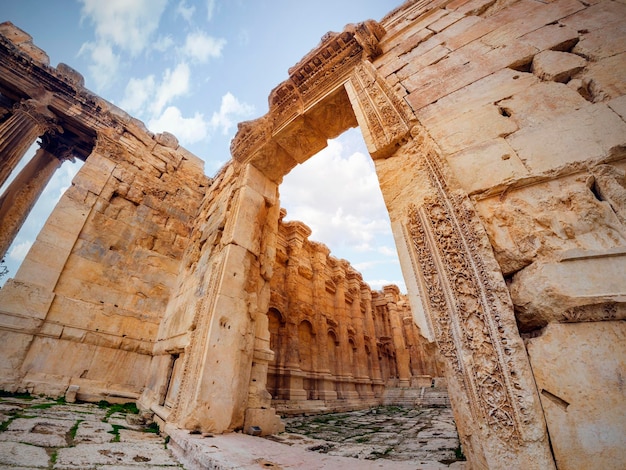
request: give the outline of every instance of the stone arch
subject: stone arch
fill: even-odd
[[[388,208],[415,319],[426,338],[436,341],[447,364],[447,380],[452,392],[453,404],[464,448],[483,459],[515,444],[514,459],[528,454],[548,456],[545,424],[523,343],[517,330],[509,294],[484,230],[468,196],[449,171],[436,144],[420,124],[398,90],[380,77],[373,62],[380,51],[376,45],[385,33],[374,21],[347,28],[344,32],[325,36],[321,44],[290,70],[290,78],[271,92],[269,113],[255,121],[242,123],[230,147],[234,162],[223,173],[237,174],[233,202],[232,218],[224,232],[232,242],[220,254],[221,279],[233,279],[228,273],[237,273],[238,287],[249,307],[239,306],[238,321],[243,329],[253,330],[245,318],[252,318],[253,325],[258,311],[267,311],[262,291],[271,271],[275,227],[279,212],[278,185],[294,166],[307,160],[348,127],[359,125],[376,168],[383,196]],[[199,356],[189,362],[192,370],[212,370],[234,377],[243,388],[247,359],[258,365],[268,361],[261,355],[268,333],[255,326],[255,346],[243,354],[240,370],[222,368],[211,358],[208,369]],[[259,382],[249,388],[251,396],[235,398],[220,421],[225,428],[239,421],[233,417],[251,401],[258,402]],[[200,400],[184,398],[174,420],[197,419]],[[209,325],[193,332],[198,344],[191,345],[200,355],[212,342]],[[185,396],[204,396],[213,393],[211,387],[199,394],[196,383],[207,383],[198,378]],[[207,300],[203,309],[215,310],[221,291],[218,285],[214,300]],[[252,295],[249,281],[261,279]]]

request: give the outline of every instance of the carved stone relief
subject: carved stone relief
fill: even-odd
[[[422,170],[428,173],[432,189],[420,207],[413,204],[408,207],[406,229],[414,251],[413,257],[422,281],[421,285],[440,351],[448,360],[456,377],[467,395],[471,412],[476,422],[486,422],[499,439],[519,446],[524,440],[536,438],[537,422],[534,407],[536,401],[532,394],[527,393],[529,386],[526,375],[518,366],[525,358],[519,354],[524,347],[509,326],[513,316],[512,307],[502,299],[508,296],[503,280],[499,282],[493,278],[483,261],[484,254],[480,252],[483,242],[475,231],[476,216],[467,198],[452,191],[447,186],[435,154],[424,152]]]

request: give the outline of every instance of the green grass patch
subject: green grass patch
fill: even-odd
[[[159,434],[160,430],[158,425],[156,422],[152,422],[152,423],[144,428],[144,432]]]
[[[52,467],[56,464],[58,456],[58,452],[59,451],[55,450],[51,453],[50,458],[50,466]]]
[[[6,431],[13,420],[16,419],[17,415],[12,417],[1,423],[0,424],[0,432],[2,432]]]
[[[72,441],[75,439],[77,432],[79,426],[81,422],[85,421],[83,420],[77,420],[70,430],[69,431],[69,436]]]
[[[116,424],[112,425],[113,429],[113,430],[108,433],[113,434],[113,438],[111,442],[120,442],[120,429],[128,429],[124,426],[120,425],[114,425]]]
[[[29,392],[20,393],[16,392],[9,392],[0,390],[0,398],[4,397],[5,398],[15,398],[31,400],[37,398],[32,396]]]
[[[97,406],[102,409],[107,409],[105,416],[102,421],[107,422],[111,415],[115,413],[138,414],[139,411],[135,403],[131,402],[130,403],[116,404],[112,404],[103,400],[98,402]]]
[[[54,406],[57,406],[57,403],[55,402],[51,403],[46,403],[36,404],[28,407],[28,409],[48,409]]]

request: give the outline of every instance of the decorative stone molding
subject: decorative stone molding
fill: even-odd
[[[514,318],[504,281],[493,276],[481,251],[484,244],[476,229],[480,224],[468,198],[448,187],[441,165],[436,154],[431,150],[422,153],[422,171],[427,173],[431,188],[420,207],[411,203],[406,214],[406,231],[412,248],[415,270],[419,275],[426,310],[430,318],[440,352],[448,360],[449,370],[467,398],[473,427],[485,423],[483,439],[496,438],[518,449],[544,439],[545,428],[537,413],[538,401],[529,372],[523,345],[517,331],[513,331]]]

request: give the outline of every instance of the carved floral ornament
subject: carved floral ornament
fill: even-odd
[[[501,312],[504,307],[496,300],[494,292],[498,290],[484,265],[477,247],[481,245],[473,228],[474,215],[464,196],[449,194],[435,155],[424,154],[424,170],[428,172],[432,190],[419,208],[413,203],[408,208],[405,228],[413,256],[414,269],[420,280],[420,287],[441,354],[449,360],[453,373],[468,395],[471,413],[480,421],[486,421],[503,439],[524,439],[526,428],[531,422],[529,404],[520,391],[524,389],[514,358],[515,352],[511,335],[504,324]]]

